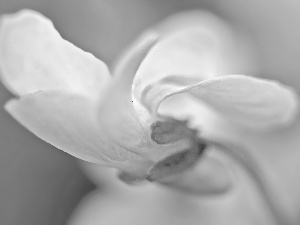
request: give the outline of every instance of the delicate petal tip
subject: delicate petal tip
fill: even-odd
[[[195,97],[205,102],[219,112],[219,113],[238,125],[243,127],[258,130],[267,130],[272,129],[278,126],[283,126],[288,124],[295,119],[298,111],[298,98],[296,93],[292,88],[282,84],[280,82],[271,80],[263,79],[242,75],[226,75],[228,76],[219,77],[203,81],[186,91]]]
[[[0,23],[1,27],[8,26],[11,24],[22,22],[25,18],[26,21],[26,19],[41,20],[39,19],[45,20],[45,22],[50,24],[53,25],[52,21],[40,13],[36,11],[28,9],[23,9],[19,11],[11,14],[5,14],[0,16]]]
[[[61,37],[49,19],[37,12],[30,10],[23,10],[14,14],[6,15],[1,18],[0,33],[0,63],[1,79],[7,88],[13,93],[17,95],[23,95],[35,92],[40,90],[61,89],[67,89],[78,92],[85,93],[98,93],[99,90],[109,77],[109,73],[105,64],[97,59],[91,54],[83,51]]]
[[[3,55],[5,51],[3,48],[5,47],[6,43],[6,36],[9,32],[11,26],[15,24],[21,23],[24,19],[31,18],[35,19],[40,17],[52,25],[52,22],[39,13],[35,11],[27,9],[23,9],[13,14],[6,14],[1,16],[0,19],[0,79],[1,81],[9,91],[15,95],[20,95],[19,91],[15,88],[11,77],[8,76],[8,72],[6,68],[5,63],[3,60],[4,56]]]

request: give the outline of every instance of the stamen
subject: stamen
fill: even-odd
[[[185,150],[182,151],[167,157],[158,162],[153,166],[150,168],[147,174],[147,180],[151,181],[155,181],[160,180],[167,177],[181,173],[187,170],[192,168],[199,159],[201,156],[203,152],[206,147],[206,143],[199,143],[201,144],[196,144],[193,148]]]
[[[163,121],[157,121],[152,124],[150,128],[151,130],[151,139],[158,144],[165,144],[172,143],[179,140],[186,139],[195,139],[197,131],[192,129],[187,126],[187,121],[180,121],[168,118],[167,120]]]
[[[192,167],[198,160],[201,156],[203,152],[206,147],[206,143],[201,140],[197,135],[197,131],[192,129],[187,126],[187,121],[180,121],[173,119],[168,118],[164,121],[157,121],[152,124],[151,129],[151,139],[158,144],[162,145],[174,143],[184,141],[188,143],[185,145],[184,149],[179,149],[175,153],[164,158],[159,161],[154,165],[150,168],[147,174],[147,180],[152,181],[160,180],[166,177],[177,174],[183,172]]]

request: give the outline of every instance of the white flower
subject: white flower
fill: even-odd
[[[111,75],[106,65],[89,53],[84,52],[62,38],[48,19],[33,11],[25,10],[11,16],[3,17],[0,30],[0,60],[1,78],[6,87],[19,98],[12,99],[4,107],[18,121],[40,138],[60,149],[80,159],[99,164],[118,168],[125,172],[121,176],[125,179],[133,178],[138,179],[160,180],[172,174],[181,172],[192,166],[203,152],[208,142],[185,122],[158,112],[159,105],[171,96],[182,93],[187,94],[200,103],[204,102],[231,123],[257,132],[287,124],[293,119],[297,110],[297,98],[292,89],[277,82],[243,75],[228,75],[242,72],[247,64],[247,58],[242,57],[234,42],[235,40],[221,22],[208,14],[196,12],[174,17],[162,25],[144,34],[140,39],[122,58]]]

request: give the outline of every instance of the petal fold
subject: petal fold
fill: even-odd
[[[165,118],[160,118],[154,117],[145,110],[138,110],[134,107],[136,102],[132,96],[132,86],[133,80],[140,65],[150,50],[156,42],[158,37],[156,33],[148,33],[147,35],[142,37],[134,46],[131,52],[124,57],[115,71],[114,78],[101,99],[98,109],[98,116],[99,126],[103,128],[111,140],[111,141],[144,158],[154,162],[164,157],[166,157],[189,146],[189,142],[185,140],[181,139],[174,142],[162,145],[157,143],[151,139],[151,125],[156,121]]]
[[[17,95],[23,95],[35,92],[40,90],[59,89],[89,94],[96,96],[109,79],[109,72],[105,64],[97,59],[91,54],[83,51],[61,37],[54,27],[51,21],[39,13],[29,10],[23,10],[15,14],[3,16],[0,22],[0,69],[2,81],[10,91]]]
[[[146,37],[141,39],[139,43],[134,46],[134,51],[124,57],[114,75],[114,79],[103,96],[104,96],[100,103],[98,110],[99,125],[104,127],[106,131],[114,142],[126,147],[131,151],[139,153],[148,151],[146,146],[150,137],[150,125],[147,127],[139,121],[137,114],[133,106],[132,93],[132,85],[136,72],[150,49],[156,42],[157,38],[157,34],[150,34]]]

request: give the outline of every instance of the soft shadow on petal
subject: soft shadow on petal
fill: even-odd
[[[89,98],[85,96],[59,91],[50,91],[48,92],[40,91],[36,93],[23,96],[18,100],[10,100],[5,107],[10,114],[24,126],[40,138],[60,149],[76,157],[87,161],[110,166],[120,166],[118,162],[128,160],[139,159],[139,157],[118,146],[116,146],[107,140],[104,131],[98,127],[96,112],[96,104]]]
[[[191,97],[189,93],[186,92],[179,94],[168,97],[160,103],[158,110],[158,114],[162,115],[166,115],[179,120],[187,120],[190,127],[194,129],[198,130],[202,138],[204,137],[208,138],[209,137],[223,138],[231,140],[237,140],[237,133],[239,134],[241,132],[236,132],[236,127],[232,126],[232,124],[226,118],[222,117],[222,114],[211,108],[209,105],[202,101],[202,102],[198,99]]]
[[[167,84],[168,80],[177,80],[176,85],[168,88],[172,88],[172,92],[207,79],[224,74],[242,72],[248,71],[256,67],[249,65],[254,62],[247,49],[245,49],[245,44],[239,36],[238,33],[234,33],[225,23],[216,17],[206,12],[200,11],[189,11],[171,17],[153,29],[160,34],[161,37],[158,43],[153,48],[143,62],[137,73],[134,83],[133,95],[137,100],[148,103],[152,101],[147,96],[149,90],[159,91],[161,89],[159,83]]]
[[[178,225],[187,224],[191,225],[208,224],[241,224],[246,225],[261,224],[270,225],[274,223],[266,209],[264,204],[249,181],[243,173],[239,180],[246,188],[240,187],[235,191],[217,198],[191,195],[160,188],[150,185],[127,188],[119,186],[118,190],[112,189],[105,192],[93,192],[84,199],[75,211],[68,224],[71,225],[99,225],[97,224],[114,225],[134,225],[141,224],[146,225],[161,224],[165,225],[170,224]]]
[[[22,95],[32,93],[39,90],[56,89],[67,89],[76,92],[91,94],[91,96],[97,96],[98,92],[105,86],[110,78],[106,65],[91,54],[83,51],[61,37],[54,27],[50,20],[38,13],[30,10],[23,10],[15,14],[3,16],[0,22],[0,61],[1,77],[2,81],[10,91],[17,95]]]
[[[200,158],[195,166],[178,175],[168,177],[160,181],[160,183],[175,189],[183,190],[184,192],[197,195],[198,196],[202,195],[207,197],[212,196],[220,195],[232,190],[234,183],[237,184],[236,178],[227,164],[234,163],[226,155],[219,152],[216,152],[214,148],[209,148],[211,149],[207,149],[203,156]]]

